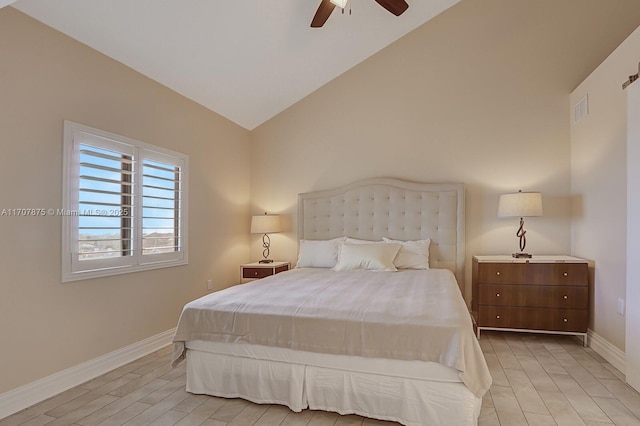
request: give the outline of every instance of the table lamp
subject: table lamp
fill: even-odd
[[[501,194],[499,201],[498,212],[498,217],[520,217],[520,226],[516,234],[519,239],[519,244],[520,252],[511,254],[516,258],[532,258],[531,254],[524,252],[526,244],[526,232],[524,229],[524,217],[533,217],[542,216],[542,202],[541,193],[537,192],[524,192],[520,191],[516,193]]]
[[[281,231],[280,215],[270,215],[265,212],[264,215],[260,215],[252,216],[251,227],[251,234],[263,234],[262,240],[263,242],[263,259],[258,262],[260,263],[272,263],[274,260],[269,259],[270,243],[269,233],[277,233]]]

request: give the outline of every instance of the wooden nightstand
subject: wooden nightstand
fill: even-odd
[[[283,262],[261,263],[256,262],[247,264],[241,265],[241,278],[243,283],[256,279],[262,278],[286,271],[290,270],[290,262]]]
[[[517,259],[510,256],[474,256],[472,276],[472,312],[477,324],[477,335],[479,339],[481,330],[499,330],[578,335],[583,337],[583,344],[587,345],[587,330],[589,318],[589,266],[587,260],[569,256],[535,256],[529,259]]]

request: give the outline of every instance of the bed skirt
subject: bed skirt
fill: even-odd
[[[284,405],[296,412],[306,409],[331,411],[341,414],[354,414],[386,421],[395,421],[408,426],[439,425],[477,425],[482,399],[475,396],[462,382],[435,381],[357,371],[351,371],[328,367],[235,356],[191,349],[187,351],[187,392],[230,398],[241,398],[260,404],[275,404]]]

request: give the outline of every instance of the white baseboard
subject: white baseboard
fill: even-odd
[[[625,353],[621,350],[591,330],[588,330],[588,335],[589,347],[605,359],[622,373],[625,374]]]
[[[160,349],[170,344],[176,328],[174,328],[94,359],[80,364],[12,390],[0,395],[0,419],[1,419],[83,383]]]

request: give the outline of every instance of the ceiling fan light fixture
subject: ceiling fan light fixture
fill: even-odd
[[[330,0],[331,2],[332,3],[339,7],[343,9],[345,8],[348,1],[349,0]]]
[[[342,9],[342,14],[350,0],[321,0],[320,4],[317,9],[310,26],[313,28],[318,28],[323,26],[335,8],[336,6]],[[374,1],[389,12],[396,16],[399,16],[407,10],[409,6],[405,0],[376,0]],[[351,14],[351,10],[349,10],[349,14]]]

